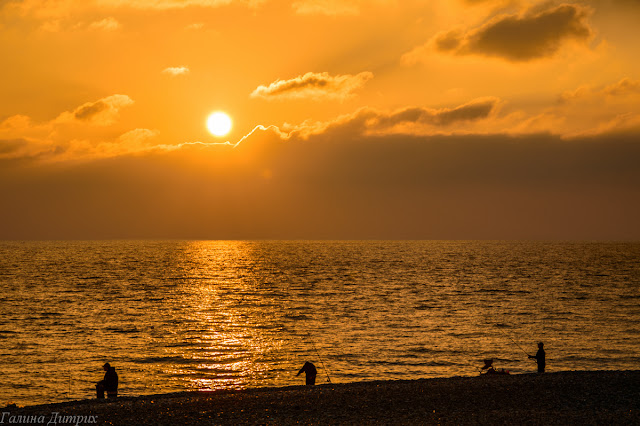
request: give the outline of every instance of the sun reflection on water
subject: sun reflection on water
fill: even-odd
[[[186,312],[180,333],[185,344],[167,348],[169,353],[184,360],[183,364],[168,366],[164,372],[183,381],[188,388],[203,389],[215,389],[244,388],[258,385],[266,380],[270,370],[267,363],[273,353],[281,349],[282,341],[272,332],[278,328],[272,322],[275,303],[265,303],[257,293],[256,287],[257,279],[253,274],[251,251],[244,242],[192,242],[186,251],[182,267],[185,280],[182,284],[182,296],[180,301]]]

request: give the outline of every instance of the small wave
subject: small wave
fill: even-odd
[[[167,356],[163,357],[153,357],[145,358],[131,359],[131,362],[137,364],[143,364],[166,363],[183,363],[185,360],[185,358],[178,356]]]
[[[57,317],[62,316],[65,314],[58,312],[40,312],[42,313],[38,313],[39,317],[39,319],[44,319],[52,317]]]
[[[452,353],[452,351],[448,350],[443,350],[424,347],[419,347],[415,348],[412,348],[408,350],[409,353],[420,354],[435,354],[448,353]]]
[[[111,332],[125,334],[134,333],[138,333],[141,331],[135,327],[131,328],[108,327],[107,327],[105,331]]]
[[[624,300],[633,299],[640,299],[640,295],[620,295],[619,298]]]
[[[406,360],[398,361],[391,361],[378,360],[374,361],[370,361],[362,363],[363,365],[390,366],[399,366],[403,367],[408,366],[431,367],[438,366],[452,366],[457,364],[451,362],[445,361],[438,361],[430,360],[432,361],[414,362],[407,362]]]
[[[293,320],[305,320],[310,318],[306,315],[302,314],[288,314],[283,317],[285,318]]]
[[[432,305],[420,304],[422,305],[415,306],[414,309],[417,310],[421,310],[436,309],[439,307]]]

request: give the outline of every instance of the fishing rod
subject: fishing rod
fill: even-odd
[[[519,345],[519,344],[503,331],[499,328],[498,329],[500,332],[510,340],[524,353],[529,357],[531,356]],[[496,324],[496,327],[498,327],[498,324]]]
[[[310,333],[307,333],[309,337],[311,343],[316,354],[317,355],[320,362],[326,375],[327,375],[327,381],[330,383],[332,383],[327,369],[323,362],[315,345],[311,339],[311,337]]]

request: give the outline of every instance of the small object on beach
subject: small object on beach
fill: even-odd
[[[105,363],[103,366],[105,373],[103,380],[99,381],[96,386],[97,399],[104,399],[104,393],[106,390],[108,398],[117,397],[118,380],[118,376],[116,372],[114,367],[111,367],[109,363]]]
[[[483,375],[490,374],[490,375],[497,374],[501,374],[503,375],[510,374],[508,370],[502,369],[497,370],[493,365],[493,359],[485,359],[484,361],[485,365],[480,369],[483,370],[488,370],[484,373],[480,373]]]
[[[306,384],[307,386],[311,386],[315,385],[315,381],[317,374],[317,370],[313,363],[307,361],[303,366],[298,372],[296,375],[296,377],[300,375],[303,371],[305,373],[306,377]]]

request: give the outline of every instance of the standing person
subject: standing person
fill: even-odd
[[[311,386],[315,385],[315,381],[317,374],[317,370],[315,366],[310,362],[306,362],[303,366],[298,372],[296,376],[297,377],[298,376],[303,372],[305,372],[306,376],[306,384],[307,386]]]
[[[545,345],[541,342],[539,342],[538,345],[538,350],[535,356],[529,355],[527,356],[531,359],[535,359],[537,363],[538,369],[538,373],[544,373],[545,369],[546,361],[545,359],[546,355],[543,346]]]
[[[109,363],[105,363],[103,366],[105,373],[103,380],[99,381],[96,385],[97,399],[104,399],[104,395],[105,389],[107,392],[107,397],[117,397],[118,380],[118,376],[116,372],[114,367],[111,367]]]

